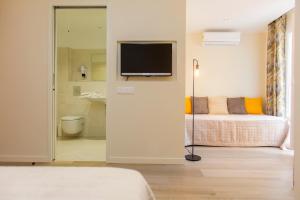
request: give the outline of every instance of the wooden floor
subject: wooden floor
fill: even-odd
[[[199,200],[203,199],[234,200],[268,200],[294,200],[292,188],[292,176],[293,156],[291,152],[287,151],[282,151],[276,148],[233,148],[197,147],[197,153],[202,156],[202,161],[195,163],[187,162],[183,165],[116,165],[93,162],[60,162],[49,164],[57,166],[108,166],[134,169],[140,171],[144,176],[150,185],[155,194],[157,200]],[[46,164],[36,164],[40,166]]]

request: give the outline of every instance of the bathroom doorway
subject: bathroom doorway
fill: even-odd
[[[56,7],[55,10],[55,107],[55,143],[54,151],[56,161],[106,161],[106,55],[106,35],[107,31],[106,8],[102,7]]]

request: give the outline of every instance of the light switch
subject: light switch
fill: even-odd
[[[134,94],[135,92],[135,87],[117,87],[117,93],[120,94]]]
[[[73,96],[80,96],[81,92],[81,87],[79,86],[73,86]]]

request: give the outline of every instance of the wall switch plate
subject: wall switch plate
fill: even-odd
[[[79,86],[73,86],[73,96],[80,96],[81,94],[81,87]]]
[[[120,94],[134,94],[135,92],[135,87],[117,87],[117,93]]]

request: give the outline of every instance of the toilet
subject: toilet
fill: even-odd
[[[61,126],[63,133],[69,135],[73,135],[73,136],[77,135],[83,130],[84,122],[84,118],[80,116],[65,116],[61,118]]]

